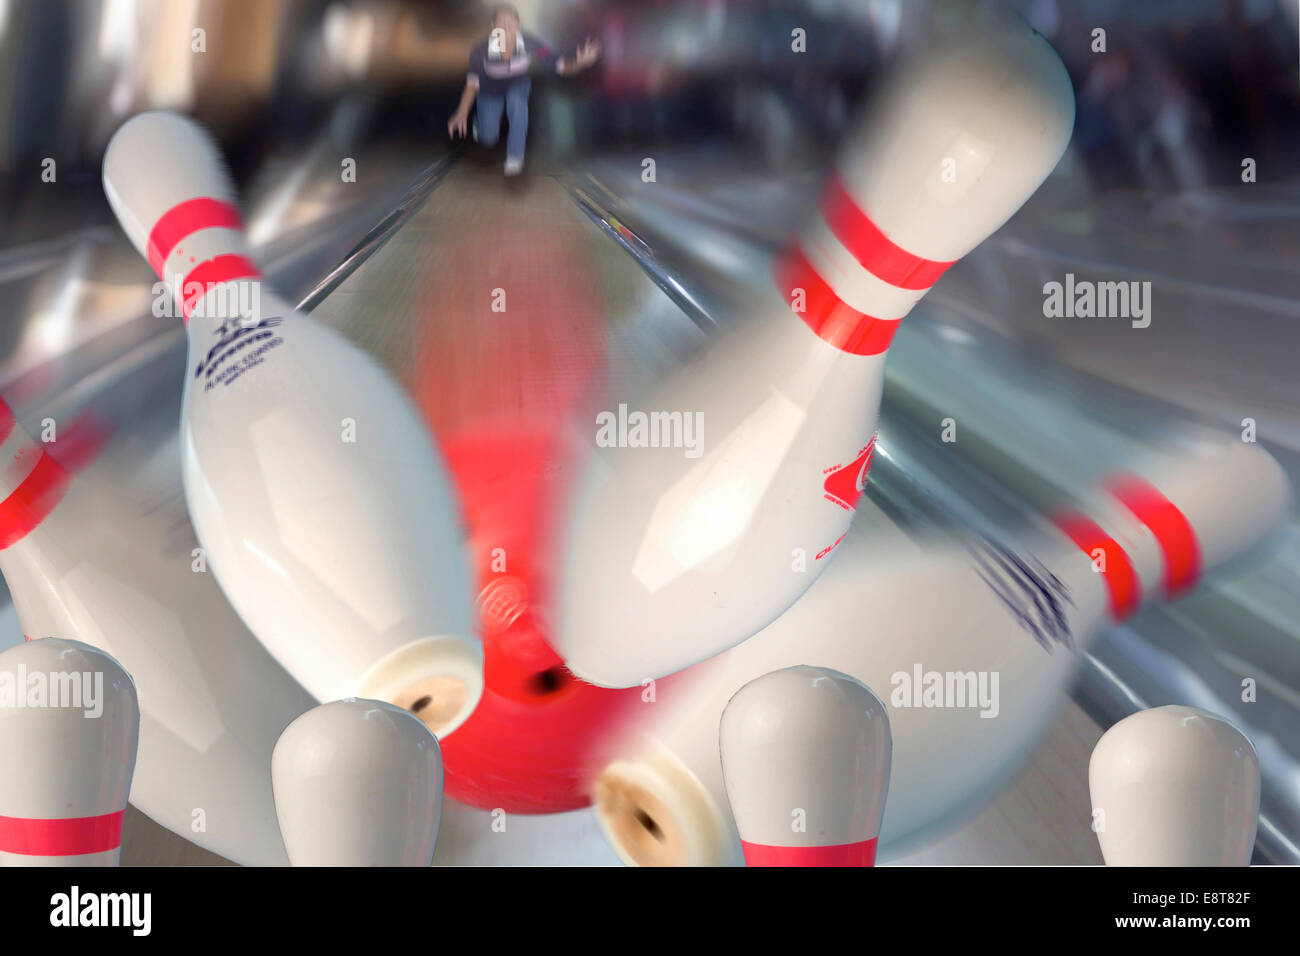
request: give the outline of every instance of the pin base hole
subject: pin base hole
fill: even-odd
[[[666,842],[666,835],[651,816],[643,810],[637,809],[635,812],[636,821],[644,828],[649,835],[661,844]]]

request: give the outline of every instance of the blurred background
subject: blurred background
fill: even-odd
[[[1236,433],[1250,424],[1300,488],[1300,30],[1294,0],[1037,0],[992,4],[888,0],[518,0],[523,26],[569,54],[588,36],[601,41],[602,61],[579,77],[534,76],[527,176],[509,187],[499,176],[502,154],[448,139],[446,124],[464,84],[468,51],[489,29],[486,3],[377,0],[0,0],[0,391],[24,420],[93,408],[110,443],[178,413],[184,346],[180,323],[151,314],[153,275],[121,234],[102,195],[99,164],[108,138],[127,116],[156,107],[188,112],[211,128],[227,153],[257,255],[277,287],[372,350],[411,388],[441,438],[466,435],[526,404],[541,414],[574,407],[588,379],[614,380],[663,369],[745,304],[771,255],[806,215],[836,144],[891,56],[922,52],[975,5],[1018,11],[1056,47],[1074,80],[1078,111],[1072,145],[1054,174],[1018,216],[943,278],[897,340],[905,357],[941,347],[977,381],[1017,385],[1031,418],[1037,405],[1143,441],[1195,421]],[[1088,828],[1087,753],[1109,724],[1140,707],[1179,702],[1229,715],[1255,742],[1266,779],[1256,861],[1300,863],[1300,536],[1291,521],[1253,559],[1213,577],[1195,594],[1109,630],[1092,646],[1049,734],[991,802],[887,863],[1096,863],[1100,858]],[[439,852],[440,862],[613,862],[587,813],[527,819],[510,845],[476,840],[485,812],[452,806]],[[1151,323],[1044,317],[1043,284],[1070,274],[1082,279],[1151,282]],[[497,282],[487,264],[525,285],[527,337],[484,329],[467,303],[473,281]],[[216,858],[135,814],[124,847],[124,863],[214,862]],[[892,378],[886,392],[884,429],[907,426]],[[1240,700],[1244,677],[1258,681],[1257,701]],[[806,52],[792,51],[792,30],[806,31]],[[348,280],[373,257],[366,282]],[[354,159],[355,182],[340,173]]]

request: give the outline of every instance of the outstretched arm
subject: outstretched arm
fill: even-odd
[[[449,136],[454,137],[458,132],[461,137],[466,136],[469,111],[477,96],[478,86],[472,83],[467,83],[462,95],[457,109],[448,121]]]
[[[567,75],[579,73],[591,66],[599,59],[601,51],[599,41],[589,37],[578,49],[574,56],[559,59],[558,72]]]

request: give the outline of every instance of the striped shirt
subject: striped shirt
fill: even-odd
[[[500,34],[496,31],[474,47],[469,60],[467,84],[482,93],[493,95],[503,95],[511,84],[527,77],[531,67],[535,64],[547,69],[560,70],[560,57],[546,44],[534,35],[520,30],[517,34],[516,51],[509,61],[502,56]]]

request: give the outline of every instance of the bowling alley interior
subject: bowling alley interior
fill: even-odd
[[[1291,0],[224,0],[0,0],[0,777],[0,866],[609,867],[1263,867],[1300,865],[1300,525],[1300,6]]]

